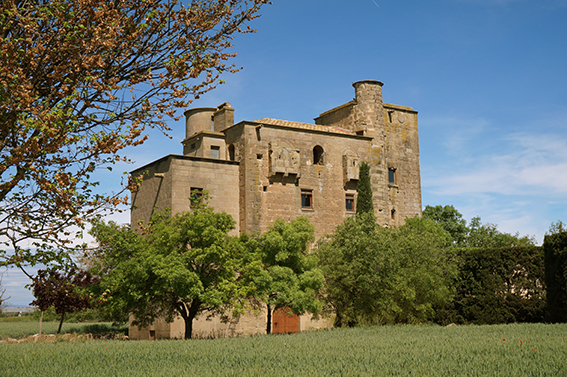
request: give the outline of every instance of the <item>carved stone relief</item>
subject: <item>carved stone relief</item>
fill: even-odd
[[[299,150],[284,147],[274,146],[272,144],[270,152],[270,175],[274,175],[280,173],[286,176],[292,174],[298,177],[300,176],[300,154]]]

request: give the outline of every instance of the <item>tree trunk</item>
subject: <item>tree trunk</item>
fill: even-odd
[[[267,306],[267,325],[266,332],[267,334],[271,334],[272,326],[272,310],[270,305],[268,303]]]
[[[61,315],[61,317],[58,329],[57,334],[60,334],[62,326],[64,319],[65,313],[64,311]]]
[[[185,334],[184,338],[186,339],[190,339],[192,338],[193,318],[188,317],[184,319],[185,321]]]
[[[42,333],[42,329],[43,313],[45,312],[41,311],[41,315],[39,323],[39,333],[40,337]]]
[[[200,300],[194,299],[189,307],[183,303],[177,303],[177,309],[180,314],[184,320],[185,324],[185,332],[184,339],[192,339],[193,321],[199,311],[201,304]]]

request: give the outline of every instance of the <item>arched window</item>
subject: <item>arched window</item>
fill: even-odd
[[[231,144],[228,149],[229,156],[229,160],[231,161],[235,161],[235,148],[233,144]]]
[[[324,163],[324,151],[322,147],[320,146],[315,146],[313,149],[313,164],[316,165],[323,165]]]

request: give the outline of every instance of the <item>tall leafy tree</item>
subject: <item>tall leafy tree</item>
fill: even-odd
[[[457,245],[462,245],[467,235],[467,228],[466,221],[463,217],[462,214],[451,205],[447,205],[443,206],[439,205],[435,206],[431,206],[427,205],[423,211],[422,216],[424,218],[432,220],[439,224],[450,234],[453,239],[453,243]]]
[[[222,82],[219,75],[237,70],[226,61],[233,57],[231,40],[236,33],[251,32],[247,22],[258,16],[258,10],[268,0],[225,0],[203,1],[155,0],[2,0],[0,7],[0,239],[11,252],[0,251],[0,265],[71,262],[60,249],[69,244],[69,226],[83,227],[86,220],[105,210],[126,202],[121,193],[98,194],[91,175],[95,170],[126,159],[120,152],[123,148],[140,144],[146,139],[145,129],[152,126],[167,132],[164,116],[173,117],[176,109],[187,107],[192,101]],[[31,249],[25,246],[31,241],[36,242]]]
[[[178,314],[185,320],[185,339],[192,338],[193,320],[201,313],[225,315],[231,310],[243,305],[244,299],[250,295],[252,287],[242,283],[243,277],[241,273],[250,261],[247,257],[247,249],[243,247],[238,238],[229,236],[228,232],[234,229],[235,223],[231,216],[225,213],[217,213],[202,200],[199,204],[194,205],[191,211],[173,214],[168,210],[154,214],[150,223],[143,227],[143,234],[137,235],[129,227],[99,222],[94,225],[92,231],[100,244],[100,249],[90,257],[93,265],[92,271],[101,275],[101,289],[107,293],[109,309],[115,313],[121,310],[134,315],[134,325],[147,326],[160,316],[171,322]]]
[[[567,224],[563,222],[559,220],[555,222],[552,222],[549,229],[546,233],[546,235],[551,235],[564,232],[567,232]]]
[[[363,213],[369,213],[374,215],[374,211],[372,194],[372,190],[370,178],[370,166],[365,162],[361,162],[359,168],[359,178],[357,190],[357,202],[356,211],[357,215]]]
[[[474,217],[471,220],[467,228],[467,234],[461,246],[468,247],[486,248],[503,247],[526,246],[534,246],[535,242],[534,238],[529,236],[521,236],[518,231],[515,235],[499,231],[497,224],[487,223],[483,224],[480,217]]]
[[[453,240],[453,245],[460,247],[475,247],[486,248],[518,246],[531,246],[535,245],[534,238],[527,236],[521,236],[518,232],[514,235],[499,231],[497,224],[487,223],[483,224],[480,217],[473,217],[468,225],[460,212],[451,205],[440,206],[442,205],[432,206],[427,205],[423,211],[423,217],[434,221],[442,226],[451,236]]]
[[[33,293],[36,298],[31,304],[38,306],[41,311],[45,311],[50,307],[54,307],[56,313],[60,315],[60,320],[57,332],[59,335],[66,314],[91,308],[93,300],[87,288],[92,285],[98,283],[98,277],[92,275],[87,271],[79,271],[72,269],[66,273],[52,269],[48,270],[39,270],[37,275],[33,279],[32,287]]]
[[[255,286],[254,299],[266,305],[267,313],[267,333],[271,334],[273,313],[280,308],[286,308],[299,315],[306,313],[318,314],[322,307],[319,294],[323,281],[322,271],[317,266],[316,256],[309,253],[309,245],[314,239],[314,228],[307,217],[303,216],[289,222],[279,219],[270,227],[269,231],[261,235],[253,242],[248,236],[244,236],[248,240],[244,243],[249,246],[253,244],[261,262],[261,269],[250,277]]]
[[[370,217],[369,213],[362,216],[347,218],[326,241],[320,245],[318,252],[325,279],[325,297],[336,315],[335,326],[353,326],[362,324],[407,323],[417,323],[431,320],[434,315],[434,307],[443,304],[451,299],[451,280],[456,274],[456,264],[447,250],[450,240],[449,235],[434,221],[418,218],[406,219],[405,225],[395,229],[381,228],[364,216]]]

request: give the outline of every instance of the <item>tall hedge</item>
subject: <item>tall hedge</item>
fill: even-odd
[[[519,322],[540,322],[544,320],[546,305],[546,297],[544,263],[544,256],[542,247],[530,246],[486,249],[472,248],[458,249],[459,273],[455,283],[456,292],[452,304],[448,307],[437,309],[437,321],[441,323],[460,323],[489,324]]]
[[[549,235],[545,235],[543,248],[545,255],[545,279],[547,287],[547,321],[552,322],[567,322],[567,232],[562,232]]]

